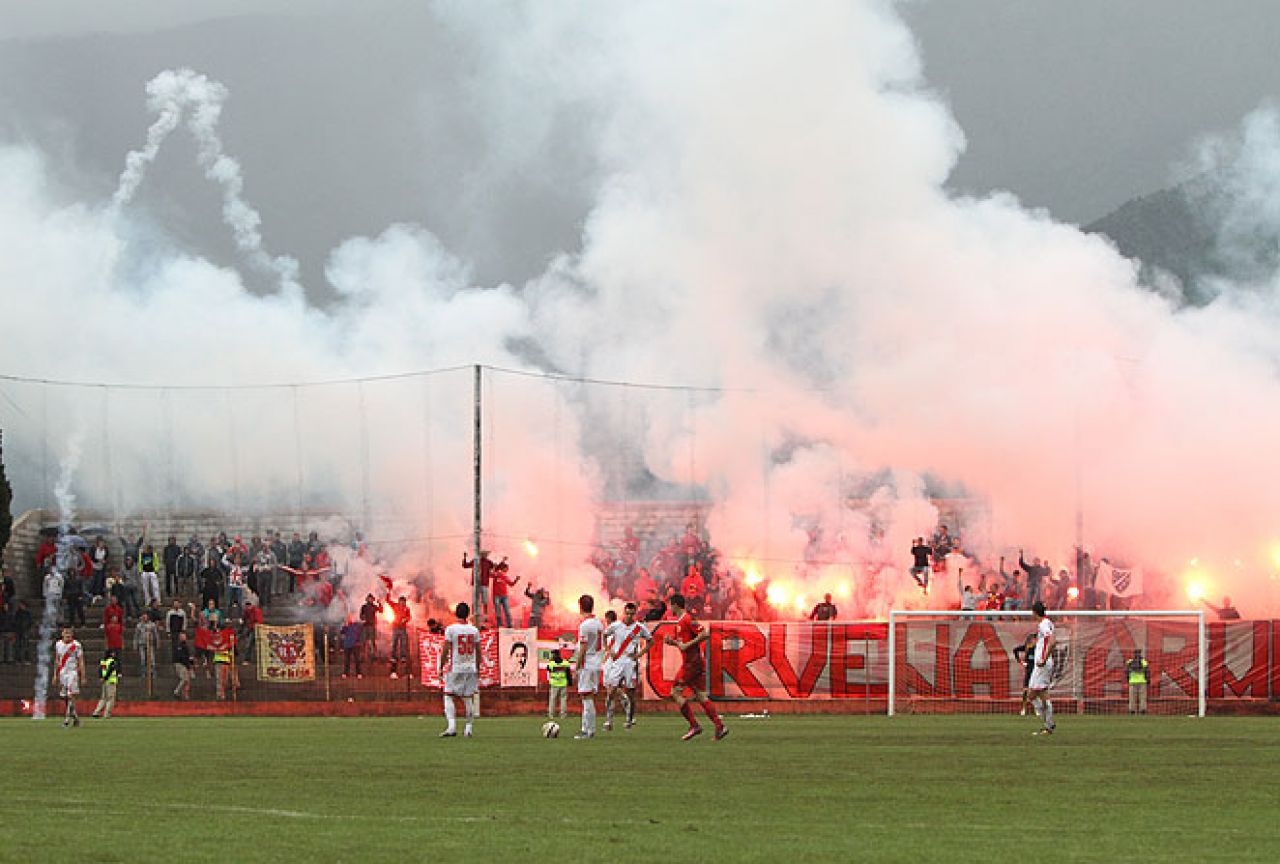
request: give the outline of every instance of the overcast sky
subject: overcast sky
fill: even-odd
[[[496,119],[472,116],[456,78],[476,60],[434,26],[426,3],[397,0],[341,0],[225,0],[210,2],[65,0],[57,3],[0,0],[0,140],[34,142],[46,151],[66,184],[106,195],[125,152],[141,140],[147,121],[141,87],[150,76],[166,66],[189,65],[227,82],[233,94],[225,118],[228,148],[245,163],[248,196],[261,207],[273,245],[299,256],[313,284],[328,248],[352,233],[376,233],[395,220],[420,220],[476,265],[479,279],[516,281],[540,270],[549,252],[572,245],[588,196],[590,161],[557,159],[554,176],[482,177]],[[1280,3],[1185,0],[973,0],[934,2],[912,1],[900,6],[920,42],[928,81],[949,103],[969,143],[949,182],[956,191],[980,193],[1003,188],[1067,221],[1088,223],[1135,196],[1167,186],[1201,135],[1233,128],[1246,113],[1279,93]],[[160,163],[145,204],[166,217],[172,230],[216,257],[228,241],[217,225],[214,194],[181,156]],[[573,151],[572,122],[551,130],[560,154]],[[505,205],[494,213],[495,192]]]

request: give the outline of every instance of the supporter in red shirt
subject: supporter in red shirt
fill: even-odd
[[[122,652],[124,647],[124,625],[122,619],[114,619],[109,621],[104,621],[103,627],[105,638],[106,649]]]
[[[695,612],[701,611],[703,604],[703,599],[706,593],[706,585],[701,575],[700,569],[697,564],[691,564],[681,586],[680,593],[684,595],[689,604],[689,608]]]
[[[125,616],[124,608],[120,605],[119,598],[113,594],[108,603],[104,608],[103,613],[103,622],[104,626],[113,620],[123,627]]]
[[[687,526],[685,534],[682,540],[682,545],[684,554],[691,557],[696,556],[700,551],[702,542],[695,529],[694,525],[691,523]]]
[[[248,665],[256,647],[256,625],[262,624],[264,620],[261,608],[249,601],[245,606],[242,621],[243,635],[241,641],[244,647],[242,665]]]
[[[37,571],[43,571],[46,563],[49,559],[56,555],[57,548],[55,543],[52,538],[45,537],[42,541],[36,553],[35,560]]]
[[[520,577],[511,575],[509,566],[505,558],[494,568],[492,579],[493,602],[496,625],[500,627],[513,627],[508,595],[510,587],[518,582]]]
[[[473,570],[473,583],[478,581],[479,593],[479,607],[474,624],[478,627],[482,627],[490,604],[489,589],[492,579],[495,565],[489,556],[491,551],[481,548],[478,559],[469,559],[465,550],[463,554],[461,567]],[[475,571],[477,562],[479,563],[478,578]]]
[[[985,610],[998,611],[1003,609],[1006,598],[1006,595],[998,583],[993,583],[988,590],[988,595],[985,602]]]

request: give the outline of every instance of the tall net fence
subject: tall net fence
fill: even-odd
[[[474,546],[476,424],[478,419],[482,542],[529,584],[549,587],[562,610],[582,591],[642,601],[671,588],[693,588],[706,614],[761,620],[803,617],[828,594],[844,619],[884,616],[913,591],[902,560],[913,536],[933,530],[940,518],[979,541],[988,525],[969,503],[949,507],[922,479],[862,463],[836,423],[822,441],[794,435],[792,418],[828,411],[824,392],[736,390],[600,381],[471,366],[427,372],[331,382],[218,387],[81,384],[0,378],[0,417],[19,511],[37,506],[57,515],[53,483],[70,461],[74,507],[116,523],[137,515],[207,511],[226,514],[229,524],[281,513],[297,524],[319,511],[341,514],[338,524],[316,527],[344,545],[358,533],[376,554],[439,593],[465,594],[469,576],[460,566],[462,552]]]

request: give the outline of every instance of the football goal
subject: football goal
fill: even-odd
[[[1055,626],[1054,670],[1049,693],[1057,712],[1103,714],[1141,713],[1204,716],[1206,703],[1206,623],[1203,611],[1049,611]],[[890,612],[888,639],[888,714],[907,713],[1017,713],[1021,708],[1025,677],[1024,652],[1033,652],[1037,621],[1029,611],[903,611]]]

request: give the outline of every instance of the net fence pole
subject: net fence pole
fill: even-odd
[[[434,491],[432,483],[432,391],[433,381],[431,375],[423,375],[423,480],[422,489],[424,496],[425,512],[428,525],[428,536],[434,536]],[[426,547],[426,555],[428,566],[432,566],[434,562],[435,542],[428,541]]]
[[[371,521],[370,504],[370,448],[369,431],[365,393],[364,382],[360,381],[357,385],[358,406],[360,417],[361,496],[361,509],[362,529],[367,532]]]
[[[169,388],[163,388],[160,395],[163,430],[165,437],[165,445],[164,454],[168,504],[171,509],[177,509],[177,492],[176,459],[173,427],[172,404],[172,397]]]
[[[48,444],[49,436],[48,413],[48,385],[41,384],[40,388],[41,392],[41,495],[42,510],[51,510],[49,494],[50,492],[49,483]]]
[[[240,470],[237,436],[237,427],[232,402],[232,391],[227,388],[223,390],[224,402],[228,427],[228,438],[233,484],[233,503],[237,520],[242,512],[241,499]]]
[[[1207,648],[1205,614],[1204,610],[1199,610],[1197,618],[1198,662],[1198,716],[1202,718],[1206,716],[1207,690]]]
[[[110,388],[103,384],[102,391],[102,445],[105,481],[105,503],[111,514],[112,524],[119,524],[119,510],[112,458],[110,408]]]
[[[295,510],[298,524],[301,528],[303,521],[303,486],[304,488],[302,437],[300,416],[299,386],[294,384],[291,388],[292,405],[295,472]]]
[[[481,556],[482,530],[482,446],[483,416],[482,407],[483,367],[477,363],[473,368],[473,535],[472,604],[479,620],[480,583],[483,570],[480,560]]]
[[[896,681],[896,612],[891,610],[889,615],[888,644],[888,665],[887,716],[893,717],[895,713]]]

